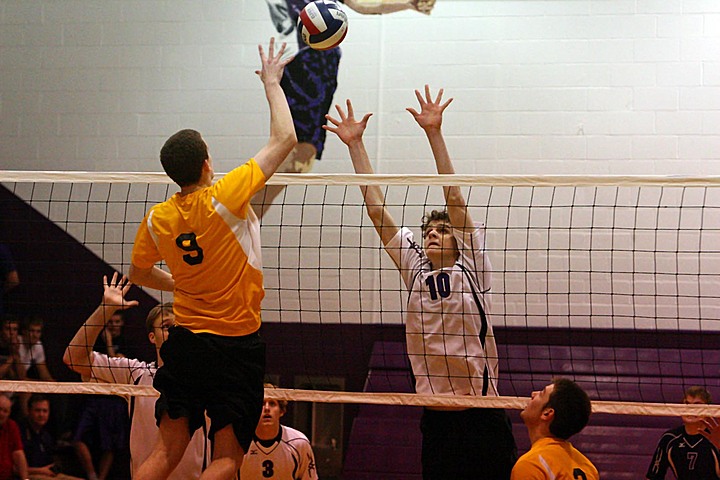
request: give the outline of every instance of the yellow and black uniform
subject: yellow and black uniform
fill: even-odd
[[[562,480],[599,480],[599,475],[597,469],[585,456],[572,446],[570,442],[550,437],[545,437],[535,442],[529,451],[519,458],[512,471],[511,480],[547,480],[551,479]]]
[[[153,385],[161,394],[156,404],[156,417],[158,421],[166,411],[171,418],[187,417],[192,432],[204,424],[205,412],[211,419],[210,435],[231,424],[241,446],[247,450],[262,410],[265,361],[265,346],[257,333],[260,325],[260,305],[264,294],[260,242],[259,222],[250,205],[252,196],[265,185],[266,178],[257,163],[253,159],[235,169],[213,185],[185,195],[178,194],[150,209],[138,231],[132,255],[132,264],[145,270],[163,260],[174,278],[174,309],[176,326],[172,327],[159,353],[164,362],[155,375]]]

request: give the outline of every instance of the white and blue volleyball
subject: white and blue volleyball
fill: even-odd
[[[298,26],[303,40],[307,45],[316,50],[326,50],[334,48],[340,44],[346,36],[348,27],[347,17],[345,13],[334,0],[316,0],[306,5],[301,12],[298,19]]]

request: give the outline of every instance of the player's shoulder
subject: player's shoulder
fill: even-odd
[[[307,436],[302,432],[291,427],[281,425],[282,431],[282,440],[289,443],[294,442],[305,442],[309,443]]]

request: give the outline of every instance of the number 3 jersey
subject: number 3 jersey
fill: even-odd
[[[234,169],[213,185],[183,196],[177,193],[166,201],[151,207],[138,231],[132,254],[132,264],[140,268],[150,268],[163,259],[175,280],[174,309],[177,323],[197,333],[205,332],[226,336],[242,336],[255,332],[260,327],[260,305],[264,294],[260,242],[259,222],[250,205],[251,197],[264,186],[266,180],[262,171],[255,161],[251,160]]]
[[[281,425],[279,435],[274,439],[268,442],[254,438],[243,460],[240,471],[240,480],[266,479],[285,480],[318,480],[314,455],[310,444],[306,436],[300,431]]]
[[[399,266],[400,272],[409,293],[406,315],[406,338],[408,354],[416,381],[416,391],[420,394],[441,394],[497,396],[498,362],[497,349],[492,328],[487,315],[489,307],[490,261],[484,250],[484,233],[481,225],[470,231],[453,230],[460,256],[452,267],[434,270],[429,260],[409,229],[403,227],[385,248]]]

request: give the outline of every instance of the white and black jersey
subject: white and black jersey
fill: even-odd
[[[497,396],[498,360],[496,343],[489,318],[490,262],[484,250],[484,231],[481,225],[471,231],[453,230],[460,256],[452,267],[434,270],[429,260],[409,229],[403,227],[385,248],[396,262],[409,293],[406,316],[406,337],[408,354],[416,381],[416,391],[420,394],[444,394]]]
[[[277,437],[268,441],[264,441],[255,437],[244,457],[240,470],[240,480],[264,479],[289,480],[318,480],[314,455],[309,441],[303,433],[292,428],[281,425]]]

